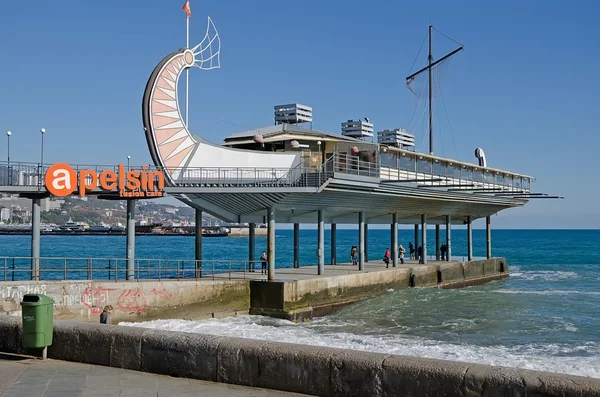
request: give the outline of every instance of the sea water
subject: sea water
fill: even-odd
[[[588,230],[494,230],[493,235],[493,254],[507,258],[511,274],[509,278],[479,286],[450,290],[427,288],[389,290],[386,294],[356,303],[331,315],[300,324],[264,317],[243,315],[229,318],[198,321],[162,320],[121,325],[213,334],[378,352],[509,366],[566,373],[600,378],[600,231]],[[42,236],[42,256],[67,256],[122,257],[125,247],[124,237],[98,236]],[[193,259],[193,237],[137,237],[136,257]],[[204,256],[208,259],[247,259],[247,238],[204,238]],[[28,236],[0,236],[0,255],[28,255],[29,240]],[[277,266],[291,266],[293,234],[291,230],[277,230]],[[369,256],[371,261],[381,261],[385,249],[389,247],[389,230],[369,230]],[[301,230],[302,264],[316,263],[316,230]],[[357,244],[357,230],[337,230],[338,261],[347,261],[351,245]],[[452,235],[453,256],[466,255],[466,232],[457,228]],[[474,230],[474,255],[485,256],[485,233],[481,230]],[[413,235],[412,230],[401,230],[399,240],[406,248]],[[257,256],[263,248],[265,238],[257,238]],[[431,229],[427,240],[431,245],[436,238]]]

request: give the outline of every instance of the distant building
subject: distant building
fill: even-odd
[[[9,208],[4,208],[0,209],[0,221],[6,222],[10,220],[11,216],[11,209]]]

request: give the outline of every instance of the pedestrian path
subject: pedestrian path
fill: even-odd
[[[101,397],[124,396],[130,397],[155,396],[181,397],[188,396],[225,397],[295,397],[307,395],[264,389],[178,378],[108,367],[61,361],[33,359],[29,357],[11,355],[0,353],[0,397]]]

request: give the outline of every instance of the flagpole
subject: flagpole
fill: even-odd
[[[189,131],[189,68],[186,68],[186,126]],[[189,49],[189,21],[190,17],[188,15],[186,18],[186,48]],[[188,0],[188,4],[189,4],[189,0]]]

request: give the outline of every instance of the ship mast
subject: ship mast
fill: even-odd
[[[407,77],[406,80],[407,84],[420,74],[428,70],[429,100],[429,149],[430,155],[433,155],[433,105],[432,107],[433,97],[432,72],[434,67],[465,48],[462,45],[457,49],[447,54],[438,60],[434,62],[432,52],[432,32],[433,26],[430,24],[428,33],[429,39],[429,43],[428,66],[425,67]]]

